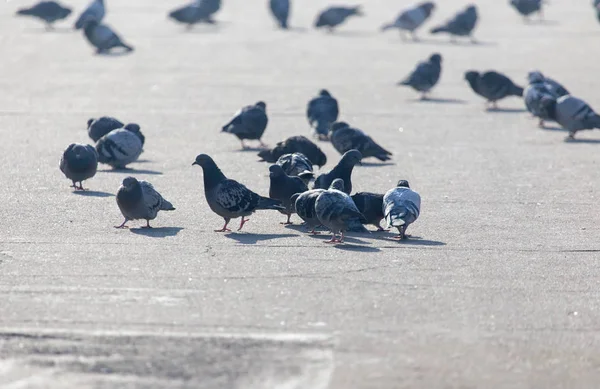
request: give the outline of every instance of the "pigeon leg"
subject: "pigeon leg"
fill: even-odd
[[[114,228],[120,229],[129,228],[129,227],[125,225],[128,221],[130,219],[126,218],[125,218],[124,222],[120,225],[118,226],[114,226]]]
[[[287,216],[287,220],[286,222],[282,222],[279,224],[288,225],[293,224],[290,219],[291,218],[291,214],[288,214]]]
[[[326,244],[335,243],[339,243],[339,239],[336,238],[336,234],[334,233],[333,232],[332,238],[330,240],[325,242]]]
[[[319,235],[320,233],[319,231],[315,231],[316,226],[315,228],[314,226],[310,232],[309,230],[309,234],[312,235]]]
[[[395,239],[400,240],[404,240],[405,238],[405,233],[406,227],[404,226],[400,226],[402,227],[398,227],[399,235],[398,235],[392,238]]]
[[[492,101],[492,109],[496,110],[498,109],[497,104],[497,102],[496,101]]]
[[[338,240],[339,243],[343,243],[344,241],[344,233],[342,230],[340,238]]]
[[[470,36],[470,41],[472,44],[476,44],[478,43],[476,39],[472,36]]]
[[[567,141],[574,140],[575,132],[569,132],[568,136],[564,139]]]
[[[214,230],[214,232],[231,232],[231,230],[227,228],[228,222],[229,224],[230,219],[225,219],[225,223],[222,229],[218,230]]]
[[[80,180],[79,187],[76,187],[76,190],[87,191],[85,190],[87,189],[83,188],[82,184],[82,180],[81,182]]]
[[[540,128],[544,128],[544,121],[543,119],[539,119],[538,126]]]
[[[191,23],[186,26],[186,30],[189,31],[193,29],[194,25]]]
[[[385,230],[382,226],[381,228],[380,222],[377,222],[376,225],[378,228],[377,227],[377,232],[387,231],[386,230],[386,228]]]
[[[247,147],[243,139],[241,140],[242,150],[245,150]]]
[[[150,229],[152,228],[149,223],[149,219],[145,219],[147,220],[147,224],[146,226],[142,226],[141,228]]]
[[[412,31],[411,34],[412,39],[414,42],[418,42],[420,40],[414,31]]]
[[[238,229],[239,232],[243,227],[245,223],[249,221],[249,219],[245,219],[242,215],[240,225]]]
[[[423,92],[421,95],[420,100],[422,100],[423,101],[428,99],[427,92]]]

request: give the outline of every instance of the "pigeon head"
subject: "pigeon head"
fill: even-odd
[[[334,180],[333,181],[330,185],[329,189],[333,189],[336,190],[343,192],[344,190],[344,182],[342,179],[338,178]]]
[[[215,162],[214,161],[211,157],[206,154],[199,154],[192,165],[198,165],[204,168],[212,166],[216,166]]]
[[[545,79],[544,75],[541,72],[537,71],[531,71],[533,72],[529,72],[527,76],[527,79],[529,83],[539,83],[544,81]]]
[[[139,133],[141,128],[140,127],[138,124],[132,123],[130,123],[125,126],[124,125],[124,129],[134,133]]]
[[[467,13],[476,13],[476,6],[472,4],[473,5],[469,5],[466,10]]]
[[[431,62],[440,64],[442,62],[442,58],[440,54],[439,53],[435,53],[430,56],[429,61]]]
[[[401,187],[410,188],[409,183],[407,180],[399,180],[397,184],[397,187]]]
[[[427,15],[430,15],[431,13],[435,8],[435,4],[432,2],[425,2],[419,5],[420,10],[421,9],[424,10]]]
[[[326,97],[331,97],[331,95],[326,89],[322,89],[321,91],[320,89],[319,96]]]
[[[269,173],[270,178],[274,178],[281,177],[285,175],[283,168],[279,165],[276,164],[269,167],[269,169],[270,175]]]
[[[262,108],[264,110],[266,110],[266,103],[262,101],[260,101],[256,103],[255,106]]]
[[[276,162],[277,158],[274,157],[274,155],[273,150],[269,149],[264,149],[266,150],[261,150],[258,154],[258,155],[261,159],[261,161],[272,163]]]
[[[348,123],[344,122],[336,122],[330,125],[330,132],[333,133],[338,130],[341,129],[350,127]]]
[[[94,118],[90,118],[87,122],[87,128],[88,126],[88,130],[89,128],[94,121],[95,120]]]
[[[139,183],[138,181],[135,177],[129,176],[125,178],[124,178],[122,182],[122,186],[128,189],[131,189],[135,187],[140,184]]]
[[[362,155],[359,150],[353,149],[348,151],[343,155],[341,160],[340,163],[341,164],[345,166],[352,167],[357,164],[361,165]]]
[[[480,76],[479,72],[475,71],[467,71],[464,76],[465,80],[469,81],[470,83],[476,81]]]
[[[202,167],[204,172],[204,181],[205,191],[213,188],[226,179],[225,175],[222,172],[211,157],[205,154],[199,154],[196,158],[192,165],[198,165]]]

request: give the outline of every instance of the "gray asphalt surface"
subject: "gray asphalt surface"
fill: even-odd
[[[564,143],[566,133],[557,128],[540,130],[516,97],[501,102],[501,112],[483,112],[483,100],[473,94],[462,77],[466,69],[497,69],[524,85],[526,73],[536,68],[563,83],[574,94],[600,109],[597,49],[600,27],[588,2],[554,1],[546,8],[546,22],[525,23],[504,1],[478,0],[481,18],[476,34],[479,44],[449,44],[446,36],[429,36],[427,29],[454,14],[464,1],[444,1],[421,32],[421,43],[402,43],[396,32],[381,34],[377,29],[411,1],[365,1],[365,17],[352,19],[334,35],[308,29],[325,0],[310,0],[294,6],[290,32],[277,31],[262,1],[226,0],[216,26],[201,26],[189,32],[165,18],[180,1],[110,1],[107,22],[137,49],[131,56],[97,57],[80,34],[70,31],[75,15],[51,33],[34,20],[12,17],[21,0],[0,5],[0,165],[0,386],[8,388],[157,387],[232,388],[595,388],[600,380],[599,210],[597,200],[600,187],[600,132],[580,133],[576,142]],[[266,100],[271,121],[263,139],[271,145],[291,135],[310,134],[305,115],[306,101],[326,86],[340,101],[341,118],[366,131],[394,153],[393,164],[372,163],[354,170],[355,190],[386,191],[400,178],[407,178],[423,198],[421,218],[408,230],[415,238],[402,244],[389,239],[391,232],[351,237],[346,245],[331,247],[322,243],[328,236],[309,237],[297,226],[281,227],[285,217],[276,212],[257,212],[241,233],[216,234],[223,221],[210,211],[204,199],[201,168],[190,166],[198,153],[210,153],[226,174],[263,194],[268,194],[267,164],[258,162],[254,152],[240,152],[237,139],[218,130],[241,105]],[[70,142],[87,142],[86,119],[107,114],[140,123],[147,138],[144,154],[129,172],[113,172],[104,166],[86,185],[88,193],[73,193],[57,166],[62,152]],[[152,230],[114,230],[122,220],[113,195],[127,174],[149,180],[178,210],[159,214]],[[435,51],[444,57],[442,78],[430,102],[418,102],[414,91],[394,86],[419,62]],[[340,157],[329,144],[320,143],[333,167]],[[80,12],[86,2],[70,1]]]

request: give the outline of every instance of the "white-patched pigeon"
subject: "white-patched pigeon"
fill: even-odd
[[[174,206],[168,201],[162,197],[160,193],[155,190],[151,183],[131,177],[124,178],[116,196],[116,200],[119,208],[125,219],[123,223],[115,228],[127,228],[126,223],[131,220],[146,220],[147,224],[144,228],[151,228],[150,224],[150,220],[154,220],[157,216],[158,212],[162,210],[167,211],[175,210]]]
[[[404,180],[400,180],[395,188],[391,189],[384,195],[383,202],[383,210],[384,216],[389,227],[398,228],[399,234],[396,238],[402,240],[407,238],[406,231],[410,224],[416,221],[420,214],[421,200],[420,195],[416,192],[410,189],[408,181]]]

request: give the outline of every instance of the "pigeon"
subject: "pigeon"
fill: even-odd
[[[408,181],[404,180],[400,180],[396,187],[387,191],[383,198],[383,210],[384,216],[389,227],[396,227],[400,234],[394,238],[402,240],[407,238],[406,231],[410,224],[414,223],[418,218],[420,213],[421,199],[419,194],[410,188]]]
[[[331,184],[329,189],[320,194],[315,203],[315,212],[320,222],[332,231],[332,239],[326,243],[343,243],[345,232],[351,229],[356,230],[358,226],[362,226],[362,229],[356,232],[369,232],[362,224],[366,223],[366,219],[360,212],[353,201],[344,190],[344,183],[342,179],[337,178]],[[336,238],[339,233],[340,237]]]
[[[89,22],[94,21],[99,24],[101,23],[106,13],[105,5],[104,4],[104,0],[93,0],[88,6],[80,15],[75,24],[75,29],[81,29],[85,27]]]
[[[410,75],[404,80],[397,84],[400,85],[409,86],[422,93],[421,99],[427,99],[427,93],[438,83],[441,73],[441,65],[442,59],[440,54],[435,53],[426,61],[420,62]]]
[[[327,189],[335,179],[339,178],[343,180],[345,193],[350,194],[352,190],[351,174],[353,169],[356,164],[361,164],[362,154],[357,150],[353,149],[346,152],[338,163],[330,172],[319,175],[315,181],[313,189]]]
[[[509,96],[523,96],[524,89],[521,87],[514,84],[509,78],[502,74],[492,71],[483,72],[482,74],[476,71],[469,71],[465,73],[465,78],[474,92],[486,99],[486,109],[489,103],[491,103],[493,109],[497,109],[497,101]]]
[[[290,11],[290,0],[270,0],[269,3],[270,9],[274,17],[279,25],[282,29],[288,29],[288,22]]]
[[[221,0],[196,0],[190,4],[174,10],[170,12],[168,16],[179,23],[186,24],[188,29],[191,29],[196,23],[204,23],[213,24],[216,22],[212,18],[213,14],[219,11],[221,4]]]
[[[72,10],[69,8],[65,7],[54,1],[42,1],[31,7],[19,9],[17,15],[31,16],[43,20],[46,24],[46,29],[48,30],[53,29],[53,23],[66,18],[71,14]]]
[[[291,196],[291,200],[294,205],[294,209],[297,215],[305,222],[310,234],[316,235],[320,233],[314,229],[321,224],[315,212],[315,202],[321,193],[326,191],[323,189],[312,189],[299,194],[298,193]]]
[[[527,77],[529,84],[524,91],[523,96],[527,110],[535,117],[539,118],[539,127],[544,128],[544,121],[554,120],[550,117],[549,118],[547,111],[542,108],[541,103],[543,97],[556,99],[569,93],[561,84],[551,79],[546,77],[539,71],[529,72]]]
[[[339,115],[339,108],[337,100],[331,96],[331,95],[327,90],[322,89],[317,97],[310,100],[307,106],[307,117],[310,124],[313,128],[314,134],[316,136],[321,140],[327,140],[330,125],[336,121]]]
[[[120,229],[127,228],[126,223],[131,220],[145,219],[147,223],[143,228],[152,228],[150,225],[150,220],[154,220],[157,216],[158,212],[162,210],[167,211],[172,211],[176,209],[170,202],[163,198],[159,192],[155,190],[151,183],[130,176],[124,178],[116,196],[117,205],[125,219],[121,225],[114,227]]]
[[[313,167],[311,162],[304,154],[300,153],[293,153],[291,154],[285,154],[280,157],[276,162],[277,166],[278,164],[288,176],[294,176],[298,177],[307,185],[314,178]]]
[[[367,192],[360,192],[351,196],[358,209],[365,218],[366,220],[365,224],[370,224],[376,226],[378,231],[384,231],[380,224],[381,220],[384,218],[383,209],[383,199],[384,195]]]
[[[280,165],[275,164],[269,167],[270,186],[269,193],[269,197],[272,199],[279,200],[285,209],[285,211],[280,211],[287,216],[287,221],[281,224],[292,224],[290,220],[291,216],[295,211],[291,200],[291,196],[297,193],[302,193],[308,190],[307,185],[299,177],[287,175]]]
[[[85,144],[71,143],[64,152],[60,161],[60,169],[65,175],[73,183],[72,187],[76,190],[85,190],[82,185],[83,181],[95,176],[98,164],[98,156],[96,151],[93,146]],[[79,181],[79,186],[75,185]]]
[[[234,115],[233,119],[224,126],[222,128],[222,132],[230,133],[236,135],[240,140],[242,145],[242,149],[247,149],[244,140],[258,140],[261,146],[266,147],[261,138],[267,126],[268,120],[266,109],[266,103],[259,101],[255,105],[245,106]]]
[[[434,28],[429,31],[433,34],[444,32],[451,35],[451,41],[454,42],[454,36],[469,36],[474,44],[475,42],[472,33],[477,23],[478,16],[476,6],[474,5],[470,5],[463,11],[456,14],[453,18],[446,22],[446,24]]]
[[[402,39],[404,39],[404,31],[410,35],[415,42],[417,39],[415,32],[431,15],[433,10],[435,9],[435,4],[432,2],[424,2],[414,7],[407,9],[400,13],[394,22],[382,26],[381,30],[386,31],[390,29],[397,28],[400,30]]]
[[[261,150],[258,155],[264,162],[275,163],[282,155],[294,153],[298,152],[303,154],[311,161],[312,165],[316,165],[320,167],[324,166],[326,164],[327,160],[326,156],[319,147],[304,136],[294,136],[277,143],[275,147],[272,149]]]
[[[334,6],[326,9],[319,14],[314,24],[315,28],[327,27],[331,33],[334,29],[334,28],[343,23],[344,23],[347,18],[354,15],[359,16],[363,16],[360,6],[346,7],[338,6]]]
[[[243,225],[248,221],[245,217],[250,215],[257,210],[271,210],[286,211],[286,207],[282,206],[280,201],[261,196],[253,192],[243,185],[234,180],[227,178],[218,167],[211,157],[205,154],[199,154],[192,165],[198,165],[202,167],[204,172],[204,187],[206,199],[211,210],[220,216],[224,218],[225,222],[223,228],[214,232],[221,232],[232,231],[226,227],[232,219],[240,217],[241,221],[238,231],[242,229]]]
[[[547,77],[539,71],[533,71],[528,73],[527,80],[528,78],[529,83],[543,83],[545,87],[549,92],[557,97],[559,97],[570,94],[568,90],[561,84],[553,79]]]
[[[600,128],[600,117],[585,101],[570,95],[565,95],[556,99],[549,96],[542,96],[541,101],[541,107],[547,117],[555,121],[570,132],[567,139],[573,139],[577,131]]]
[[[98,158],[99,162],[109,165],[116,169],[120,169],[124,168],[129,164],[137,160],[143,149],[142,143],[138,135],[131,131],[123,129],[116,129],[99,139],[96,145],[96,150],[98,154]]]
[[[110,131],[124,127],[124,123],[115,118],[109,117],[104,116],[97,119],[90,118],[87,123],[88,134],[91,139],[96,142],[103,136],[109,133]]]
[[[600,20],[600,0],[594,0],[593,4],[595,11],[596,9],[596,15],[599,22]]]
[[[511,0],[510,3],[518,12],[520,14],[525,17],[525,20],[528,20],[529,15],[537,11],[541,19],[543,16],[543,12],[542,8],[543,0]]]
[[[126,53],[134,50],[134,48],[124,43],[121,39],[108,25],[100,24],[96,21],[91,21],[86,23],[84,30],[84,34],[87,39],[96,49],[96,54],[104,54],[109,52],[115,48],[124,48]]]
[[[359,129],[352,128],[345,122],[337,122],[331,125],[331,133],[330,137],[332,145],[341,155],[352,149],[356,149],[362,154],[362,158],[374,157],[381,161],[386,161],[390,159],[391,153],[380,146],[374,140]]]

